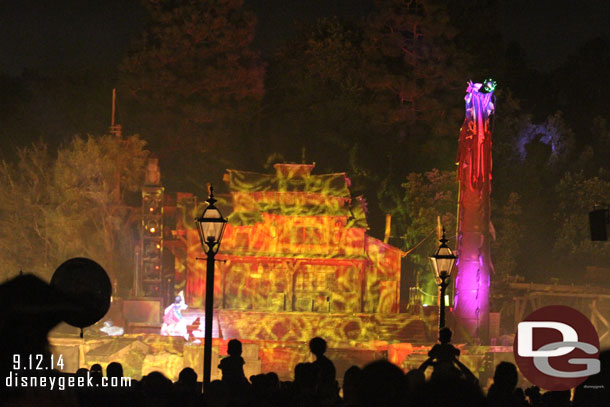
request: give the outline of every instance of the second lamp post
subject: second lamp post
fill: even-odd
[[[203,379],[204,391],[209,387],[211,372],[212,335],[213,319],[214,271],[214,258],[219,249],[222,237],[227,221],[222,215],[220,211],[214,205],[217,201],[213,195],[213,187],[210,187],[209,198],[205,201],[209,204],[204,210],[200,217],[195,220],[197,224],[199,234],[203,250],[207,256],[206,275],[205,319],[204,359],[203,370]]]
[[[445,326],[445,294],[451,274],[455,264],[457,257],[446,244],[448,240],[445,237],[445,230],[443,227],[442,238],[438,241],[441,243],[436,252],[430,257],[434,272],[436,282],[440,289],[440,300],[439,323],[439,330]]]

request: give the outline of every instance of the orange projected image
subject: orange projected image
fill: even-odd
[[[229,219],[215,263],[212,362],[212,378],[218,378],[217,364],[226,353],[226,343],[235,337],[243,342],[248,375],[273,370],[282,378],[291,378],[297,363],[310,357],[307,342],[316,335],[324,338],[342,373],[356,359],[363,364],[385,355],[401,366],[413,352],[410,343],[424,344],[434,340],[435,313],[399,313],[402,250],[367,235],[366,202],[360,197],[352,197],[345,173],[312,175],[313,165],[276,163],[274,175],[228,170],[224,177],[228,194],[220,195],[217,206]],[[120,357],[133,378],[155,370],[162,370],[173,379],[183,366],[190,366],[201,375],[205,318],[206,258],[194,219],[201,213],[205,204],[190,193],[165,194],[162,185],[149,185],[143,190],[141,263],[140,294],[122,306],[126,323],[125,335],[115,338],[89,337],[82,348],[86,364],[105,364]],[[163,329],[168,307],[179,293],[184,293],[184,305],[180,307],[183,325],[181,330]]]
[[[291,164],[275,164],[276,174],[262,174],[228,170],[224,179],[230,192],[229,208],[229,221],[217,259],[214,293],[215,308],[229,310],[245,310],[275,312],[286,311],[329,313],[397,313],[399,306],[399,295],[401,250],[366,234],[367,226],[362,200],[351,197],[345,173],[312,175],[313,165]],[[199,210],[192,200],[181,208],[184,220],[177,223],[185,229],[176,233],[184,236],[185,251],[184,266],[177,267],[176,288],[185,288],[186,301],[192,308],[202,308],[204,304],[205,262],[196,259],[204,257],[194,224],[187,219]]]

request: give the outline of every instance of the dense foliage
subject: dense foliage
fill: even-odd
[[[145,143],[141,138],[134,136],[120,140],[114,136],[90,137],[77,137],[54,153],[50,153],[45,144],[38,144],[19,149],[17,162],[13,163],[2,161],[0,168],[0,188],[6,193],[0,194],[0,256],[3,265],[1,278],[16,274],[19,270],[31,272],[47,277],[65,260],[72,257],[89,257],[98,262],[125,287],[130,287],[133,267],[133,249],[139,223],[139,208],[128,205],[134,203],[133,194],[137,197],[142,183],[148,151],[144,149]]]

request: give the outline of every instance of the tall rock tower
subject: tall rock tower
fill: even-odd
[[[477,338],[483,342],[488,340],[490,273],[492,266],[490,252],[490,196],[491,190],[493,118],[495,110],[495,98],[493,94],[496,84],[492,79],[487,79],[482,84],[469,82],[465,99],[466,103],[465,119],[460,132],[457,162],[459,187],[457,249],[459,257],[457,265],[457,276],[455,282],[455,315],[457,320],[459,337],[468,342],[475,342]]]

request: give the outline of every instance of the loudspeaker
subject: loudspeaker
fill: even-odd
[[[597,209],[589,212],[589,220],[591,239],[593,241],[608,241],[607,226],[607,217],[608,209]]]

